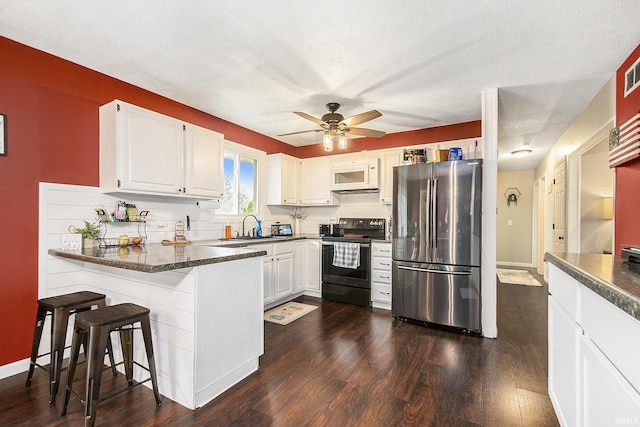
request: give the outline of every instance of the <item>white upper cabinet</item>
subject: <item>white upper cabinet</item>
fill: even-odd
[[[391,204],[393,196],[393,167],[401,165],[402,149],[392,151],[384,152],[381,157],[381,173],[380,198],[380,202],[386,204]]]
[[[185,183],[184,191],[186,195],[214,198],[221,198],[224,192],[223,169],[222,164],[224,139],[222,134],[204,128],[189,124],[184,124],[184,144],[185,159],[184,163],[185,171],[184,175]],[[220,165],[214,168],[213,165]]]
[[[331,165],[329,156],[304,159],[301,162],[301,205],[329,205],[333,204],[333,195],[330,188],[330,179]]]
[[[121,192],[203,198],[217,198],[222,196],[222,151],[223,135],[140,107],[116,100],[100,108],[100,186],[104,192]]]
[[[267,155],[268,184],[267,199],[267,205],[300,205],[299,188],[299,180],[300,160],[296,158],[282,153]]]

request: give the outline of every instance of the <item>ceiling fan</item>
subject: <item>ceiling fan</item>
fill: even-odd
[[[285,136],[313,132],[324,132],[323,141],[323,145],[326,151],[332,151],[334,140],[338,143],[338,148],[346,148],[346,133],[354,135],[372,137],[381,137],[385,135],[385,132],[371,129],[360,128],[355,126],[374,119],[383,115],[379,111],[373,110],[353,116],[349,118],[345,119],[343,115],[336,112],[339,108],[341,104],[334,102],[326,103],[326,107],[329,112],[325,114],[319,119],[303,112],[293,112],[296,114],[319,125],[320,129],[307,130],[277,135],[280,136]]]

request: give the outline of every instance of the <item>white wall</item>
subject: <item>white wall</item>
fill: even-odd
[[[535,169],[534,180],[544,176],[553,177],[553,171],[554,165],[567,156],[571,157],[582,147],[607,134],[612,127],[615,119],[615,74],[603,87],[580,115],[576,119]],[[566,195],[568,216],[565,237],[572,242],[579,229],[580,218],[574,213],[579,210],[576,204],[579,199],[579,183],[572,177],[577,176],[572,169],[573,162],[569,161],[568,165]],[[552,179],[546,179],[546,188],[544,235],[544,252],[553,252],[553,235],[552,224],[554,200],[553,194],[550,190],[552,186]]]
[[[497,264],[524,267],[532,267],[532,261],[533,188],[534,169],[529,170],[498,172],[497,217]],[[508,204],[505,194],[513,192],[515,187],[521,194],[517,202]]]
[[[614,170],[608,167],[608,140],[603,140],[581,156],[580,175],[580,253],[602,253],[606,251],[612,252],[613,242],[613,220],[606,220],[602,218],[604,197],[613,197]]]
[[[387,226],[391,213],[391,205],[380,204],[378,192],[369,194],[335,194],[336,200],[339,204],[332,206],[304,207],[301,208],[304,213],[307,217],[300,221],[300,234],[318,234],[318,224],[329,224],[331,219],[335,219],[345,217],[384,218],[387,222]],[[266,217],[271,219],[272,221],[277,218],[284,218],[282,222],[294,223],[289,214],[293,211],[294,207],[276,206],[268,206],[266,210],[268,214]]]

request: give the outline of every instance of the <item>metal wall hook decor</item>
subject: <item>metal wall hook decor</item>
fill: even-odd
[[[521,192],[516,188],[514,187],[510,187],[505,191],[504,195],[507,200],[507,206],[509,207],[511,203],[514,203],[517,207],[517,202],[519,197],[521,196]]]

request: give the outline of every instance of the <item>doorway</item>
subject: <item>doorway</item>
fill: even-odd
[[[584,172],[580,175],[579,248],[580,253],[611,253],[613,249],[613,221],[607,206],[613,199],[614,175],[613,169],[608,168],[608,139],[602,139],[580,156],[580,170]]]

